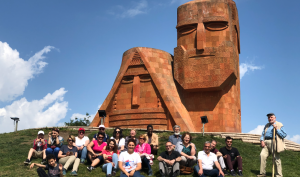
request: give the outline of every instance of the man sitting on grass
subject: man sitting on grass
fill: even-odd
[[[24,163],[25,164],[27,165],[31,163],[31,157],[38,158],[42,158],[42,164],[45,164],[46,160],[46,152],[45,152],[47,148],[47,140],[44,139],[44,131],[39,131],[38,134],[37,139],[34,140],[33,144],[33,148],[30,149],[28,155],[28,157]]]
[[[56,161],[56,156],[55,158],[54,154],[50,154],[46,157],[48,164],[44,165],[39,164],[35,163],[32,163],[30,166],[30,168],[33,168],[35,165],[39,167],[37,170],[38,176],[41,177],[63,177],[63,172],[62,174],[63,167],[60,163],[58,166],[58,163]],[[42,169],[48,170],[48,174]]]

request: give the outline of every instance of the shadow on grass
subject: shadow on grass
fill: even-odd
[[[260,170],[250,170],[252,174],[253,173],[255,176],[260,174]],[[266,176],[272,176],[272,173],[268,172],[267,171]]]

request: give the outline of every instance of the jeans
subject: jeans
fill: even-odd
[[[82,160],[86,160],[87,156],[87,147],[84,147],[82,150],[78,151],[78,158],[80,158]]]
[[[198,173],[200,169],[198,163],[194,168],[194,173],[198,175],[196,176],[202,177],[206,177],[207,174],[207,176],[216,177],[222,177],[224,176],[220,174],[219,176],[219,170],[217,169],[207,170],[203,170],[203,174],[199,176]]]
[[[131,177],[144,177],[144,176],[140,174],[140,171],[135,171],[134,175]],[[119,177],[127,177],[127,175],[126,175],[122,172],[121,171],[121,176]],[[129,171],[128,173],[130,173]]]
[[[57,147],[53,149],[51,148],[47,148],[46,151],[46,155],[53,154],[54,154],[55,158],[56,156],[56,161],[58,161],[58,154],[60,149],[61,148]]]
[[[142,165],[143,167],[147,167],[149,171],[150,169],[151,171],[151,168],[150,161],[145,157],[144,157],[140,160],[142,161]]]
[[[112,156],[112,161],[115,165],[113,168],[111,163],[107,163],[102,166],[102,170],[104,173],[105,171],[107,175],[108,175],[112,173],[112,171],[116,172],[118,169],[118,156],[115,152]]]

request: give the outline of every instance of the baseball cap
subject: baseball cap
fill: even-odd
[[[84,131],[85,133],[85,129],[83,128],[79,128],[78,132],[79,131]]]
[[[37,135],[42,134],[44,135],[44,131],[41,130],[37,133],[39,134]]]
[[[269,113],[268,112],[267,117],[274,116],[272,115],[276,116],[275,115],[274,113]]]
[[[100,125],[99,128],[104,128],[105,130],[105,126],[104,125]]]

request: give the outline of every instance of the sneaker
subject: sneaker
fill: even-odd
[[[41,164],[44,165],[46,164],[46,159],[42,159],[42,160]]]
[[[238,170],[240,171],[237,172],[239,176],[243,176],[242,171]]]
[[[66,173],[66,169],[63,168],[63,174],[65,177]]]
[[[116,171],[112,171],[112,176],[115,176],[116,175]]]
[[[222,170],[224,174],[225,175],[229,175],[228,171],[224,169]]]
[[[94,167],[90,166],[86,168],[90,171],[91,171],[95,169]]]
[[[79,175],[77,174],[76,171],[72,171],[70,175],[75,176]]]
[[[80,163],[83,164],[84,164],[85,160],[86,159],[80,159]]]
[[[25,162],[24,160],[24,164],[27,165],[31,164],[31,161],[28,159],[27,158]]]
[[[153,174],[153,172],[151,168],[148,172],[148,176],[152,176]]]
[[[236,174],[234,170],[232,171],[231,172],[231,176],[236,176]]]
[[[257,175],[257,177],[266,177],[266,175],[264,174],[261,174]]]

